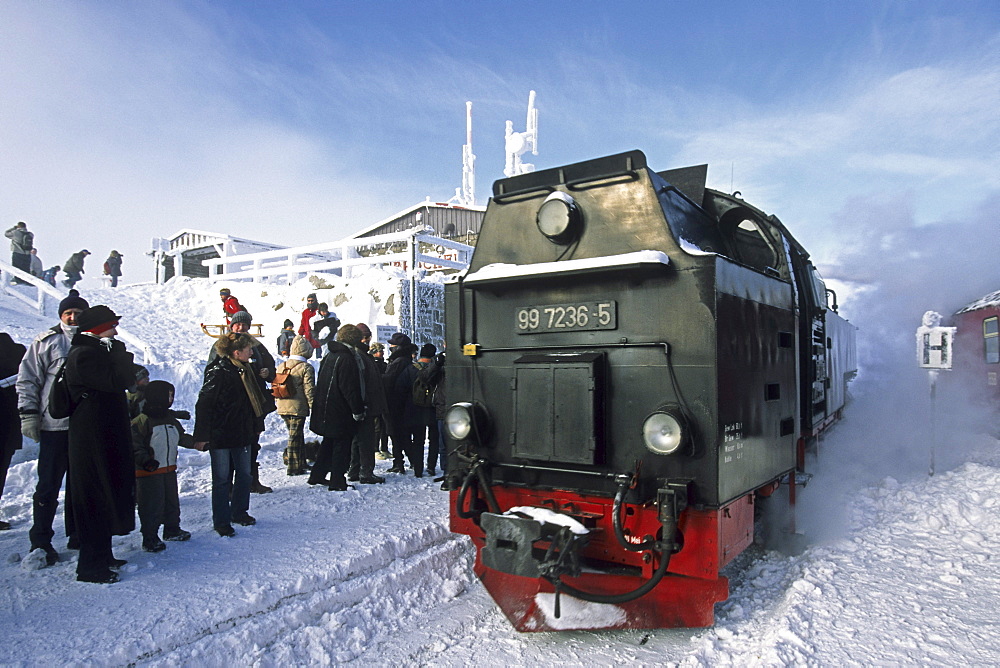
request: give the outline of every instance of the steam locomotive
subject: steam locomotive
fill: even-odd
[[[842,414],[848,380],[856,373],[854,327],[837,314],[829,292],[803,249],[780,221],[733,195],[706,188],[707,165],[655,173],[639,150],[496,181],[469,270],[445,287],[448,349],[446,436],[448,442],[452,531],[470,536],[477,549],[475,572],[512,624],[521,631],[597,628],[699,627],[713,624],[714,604],[728,597],[728,581],[719,571],[753,542],[756,500],[786,482],[794,495],[796,473],[803,470],[806,448]]]

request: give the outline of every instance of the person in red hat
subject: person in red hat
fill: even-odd
[[[72,341],[65,365],[65,379],[75,406],[69,420],[69,487],[72,491],[71,511],[68,516],[68,533],[79,537],[80,553],[77,568],[77,581],[97,583],[113,583],[119,579],[116,570],[127,562],[115,558],[112,552],[112,535],[126,535],[134,530],[134,471],[129,414],[125,390],[135,382],[133,355],[115,337],[120,317],[104,304],[85,309],[78,319],[78,330]]]

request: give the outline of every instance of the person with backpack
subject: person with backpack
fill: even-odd
[[[423,459],[425,441],[429,432],[431,447],[428,452],[427,471],[431,476],[435,475],[435,464],[437,460],[437,426],[433,403],[433,388],[427,384],[425,378],[421,378],[420,373],[434,357],[437,348],[432,344],[426,343],[421,347],[419,358],[402,369],[396,381],[396,394],[405,398],[404,404],[402,429],[403,449],[407,452],[416,478],[422,477],[424,470]]]
[[[119,278],[122,274],[121,268],[123,256],[116,250],[111,250],[109,255],[104,264],[104,274],[111,277],[110,287],[114,288],[117,287]]]
[[[313,404],[315,381],[315,370],[308,360],[314,351],[311,345],[303,336],[295,335],[290,348],[288,359],[277,368],[275,379],[272,383],[272,393],[277,401],[277,411],[285,423],[289,436],[283,457],[288,476],[302,475],[307,473],[304,431],[306,421],[310,414]]]
[[[52,566],[59,560],[59,554],[51,544],[54,536],[53,523],[58,506],[58,498],[68,466],[68,418],[56,419],[49,414],[48,399],[52,385],[70,349],[71,342],[77,331],[77,319],[90,305],[73,289],[70,295],[61,301],[58,308],[60,323],[40,333],[31,343],[20,364],[16,384],[22,436],[40,444],[36,469],[38,478],[32,500],[33,523],[29,531],[30,550],[44,550],[46,564]],[[70,536],[67,548],[77,549],[75,537]]]
[[[278,355],[285,358],[289,357],[292,343],[296,335],[292,321],[286,318],[283,323],[282,329],[279,334],[276,342]]]
[[[5,237],[11,239],[11,264],[16,268],[30,274],[31,272],[31,257],[30,253],[33,248],[33,240],[34,236],[32,232],[28,231],[26,224],[23,220],[5,232]],[[11,282],[15,284],[25,283],[26,282],[18,278],[14,278]]]

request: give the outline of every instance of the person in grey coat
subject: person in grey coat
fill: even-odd
[[[11,263],[14,267],[27,273],[31,273],[30,261],[30,252],[33,247],[33,233],[27,230],[26,222],[21,221],[5,232],[5,237],[11,239],[11,250],[12,256]],[[15,278],[11,283],[24,283],[24,281]]]
[[[40,549],[45,552],[47,564],[51,566],[59,560],[59,553],[51,546],[54,535],[53,524],[57,509],[59,492],[68,468],[68,440],[69,418],[55,419],[48,413],[48,396],[56,375],[70,349],[71,342],[77,331],[77,319],[90,305],[76,293],[64,298],[58,306],[60,323],[42,332],[33,340],[20,364],[16,384],[22,435],[39,443],[37,470],[38,479],[33,497],[33,524],[29,532],[31,550]],[[77,545],[71,535],[68,547],[72,549]],[[67,495],[65,513],[69,515],[69,495]]]

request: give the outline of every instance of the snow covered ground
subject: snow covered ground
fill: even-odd
[[[466,539],[447,531],[447,496],[430,479],[386,474],[387,483],[339,493],[307,486],[303,477],[286,477],[281,463],[284,426],[272,415],[262,438],[261,477],[275,492],[251,498],[251,512],[259,521],[232,539],[219,538],[211,529],[209,455],[185,450],[180,461],[182,524],[194,537],[155,555],[141,551],[139,534],[115,538],[115,555],[129,561],[116,585],[92,585],[74,581],[76,553],[65,550],[61,512],[56,525],[60,564],[44,569],[27,556],[37,446],[29,442],[15,457],[0,505],[0,516],[15,525],[0,538],[0,663],[18,665],[265,665],[356,663],[386,665],[613,665],[1000,665],[1000,633],[995,608],[1000,602],[1000,456],[995,438],[966,431],[945,419],[939,427],[937,476],[926,476],[928,444],[920,402],[905,402],[886,369],[875,366],[855,384],[855,401],[847,417],[820,446],[817,476],[804,491],[797,520],[806,535],[787,542],[796,549],[782,552],[754,546],[729,568],[731,598],[716,608],[717,624],[708,629],[522,634],[515,633],[471,574],[473,553]],[[177,407],[192,409],[209,342],[196,325],[218,320],[217,288],[204,281],[178,280],[166,286],[140,285],[87,292],[91,304],[106,303],[126,317],[121,324],[153,345],[160,361],[150,367],[153,376],[178,385]],[[300,306],[309,285],[233,289],[265,328],[265,342],[272,344],[281,320]],[[55,321],[24,312],[21,304],[0,294],[0,327],[23,344]],[[352,288],[335,310],[346,321],[377,323],[384,312],[368,304],[376,279]]]

